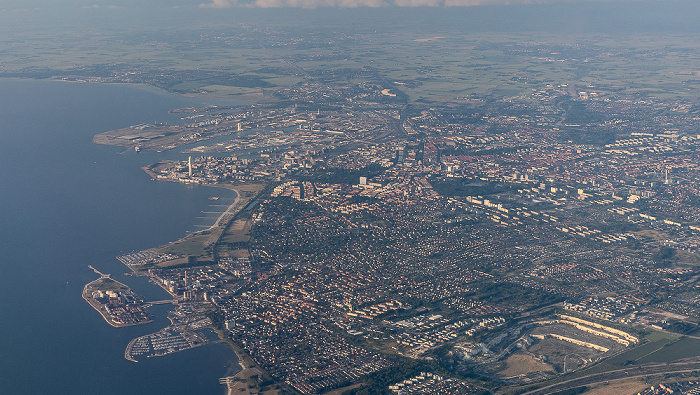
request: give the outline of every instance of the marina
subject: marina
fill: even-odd
[[[208,344],[209,342],[204,335],[191,331],[177,331],[171,328],[165,328],[155,333],[139,337],[132,340],[127,346],[125,352],[125,358],[130,361],[138,363],[138,359],[162,356],[190,349]]]

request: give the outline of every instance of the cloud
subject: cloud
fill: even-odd
[[[348,8],[371,7],[381,7],[390,6],[391,4],[384,0],[253,0],[249,2],[240,2],[236,0],[214,0],[210,3],[200,4],[199,8],[218,8],[216,9],[239,7],[266,8]]]
[[[84,6],[81,8],[86,9],[98,9],[102,8],[113,9],[123,8],[115,5],[101,6],[97,4],[92,4],[94,5]]]
[[[326,8],[330,7],[335,8],[348,8],[371,7],[382,7],[390,5],[383,0],[255,0],[250,6],[261,8],[282,8],[286,7],[295,8]]]
[[[394,0],[394,5],[400,7],[436,7],[441,5],[442,1],[440,0]]]
[[[526,4],[547,3],[551,3],[556,1],[546,0],[444,0],[444,6],[449,7],[468,7],[472,6],[493,5],[503,5]]]
[[[204,4],[200,4],[199,7],[202,8],[215,8],[219,9],[226,8],[231,8],[235,6],[238,6],[237,2],[233,2],[228,0],[213,0],[213,2],[212,3]]]
[[[539,4],[544,3],[570,2],[576,0],[212,0],[212,2],[198,5],[201,8],[232,8],[236,7],[259,8],[350,8],[373,7],[463,7],[491,5]]]

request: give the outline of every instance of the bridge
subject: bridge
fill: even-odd
[[[146,302],[144,303],[144,307],[149,307],[155,305],[174,304],[174,305],[178,304],[178,300],[174,299],[172,300],[166,300],[154,301]]]

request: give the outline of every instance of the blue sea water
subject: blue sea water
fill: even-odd
[[[151,309],[157,316],[155,323],[127,328],[112,328],[80,297],[84,284],[96,278],[88,264],[127,284],[149,300],[166,298],[167,294],[144,278],[123,276],[129,270],[114,258],[120,254],[164,244],[197,229],[203,211],[213,211],[209,197],[234,198],[233,192],[216,188],[194,187],[173,183],[152,181],[139,167],[161,159],[186,157],[176,152],[157,153],[149,151],[120,153],[120,148],[94,145],[91,136],[100,132],[146,122],[177,121],[167,111],[173,108],[205,104],[197,100],[170,95],[153,88],[128,85],[83,84],[54,81],[0,79],[0,394],[222,394],[226,390],[217,380],[238,367],[233,351],[220,343],[137,363],[124,360],[124,348],[132,338],[156,331],[167,325],[167,305]]]

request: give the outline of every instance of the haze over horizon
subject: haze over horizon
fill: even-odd
[[[57,28],[75,31],[82,29],[111,29],[132,31],[243,23],[271,22],[292,25],[297,21],[306,20],[316,26],[346,26],[345,19],[351,19],[356,27],[383,29],[394,27],[410,29],[415,23],[436,30],[501,31],[546,31],[571,33],[664,32],[700,32],[696,16],[700,14],[700,2],[687,0],[650,1],[646,0],[210,0],[157,0],[145,4],[131,0],[67,0],[52,2],[42,0],[26,1],[0,0],[0,31],[9,37],[27,31],[45,32]]]
[[[592,5],[596,3],[619,3],[634,6],[646,3],[654,4],[671,5],[687,3],[694,4],[685,0],[664,0],[651,2],[647,0],[179,0],[171,1],[163,0],[149,1],[146,5],[142,2],[131,0],[63,0],[57,1],[35,0],[28,1],[14,0],[2,0],[0,4],[0,11],[6,12],[10,11],[23,10],[99,8],[116,9],[122,8],[141,9],[166,8],[213,8],[217,9],[245,7],[274,8],[286,7],[297,8],[321,8],[325,7],[340,8],[375,7],[458,7],[493,6],[546,5],[570,4],[579,5]]]

